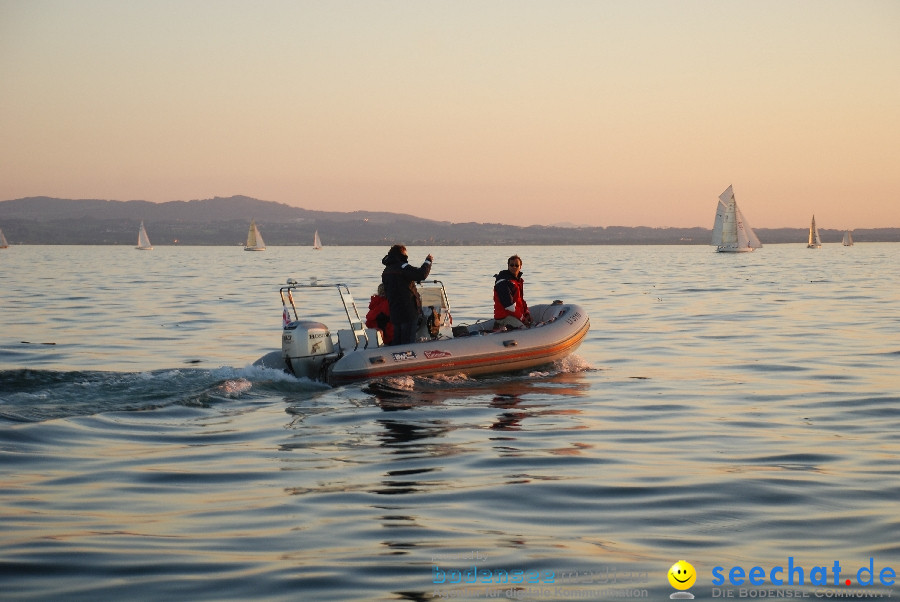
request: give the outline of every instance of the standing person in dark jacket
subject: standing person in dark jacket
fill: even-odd
[[[508,260],[508,268],[495,275],[494,296],[494,306],[495,328],[506,326],[517,328],[531,327],[532,319],[527,304],[524,299],[524,283],[521,272],[522,260],[518,255],[513,255]]]
[[[390,320],[394,327],[393,345],[397,345],[414,343],[421,309],[421,300],[415,283],[423,280],[429,276],[433,258],[430,253],[420,268],[409,265],[406,247],[402,245],[393,245],[382,261],[385,267],[382,278],[390,311]]]

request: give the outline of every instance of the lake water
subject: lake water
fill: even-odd
[[[281,307],[277,289],[289,277],[349,284],[363,313],[376,286],[387,247],[273,248],[250,254],[237,247],[158,247],[149,253],[113,246],[16,246],[0,251],[0,598],[22,600],[196,600],[667,599],[675,591],[666,574],[679,558],[695,567],[695,598],[806,595],[815,598],[900,595],[885,579],[900,569],[900,244],[884,243],[807,250],[801,242],[730,256],[704,246],[502,247],[409,247],[413,262],[435,254],[432,276],[446,284],[456,325],[490,313],[492,276],[515,251],[523,257],[527,299],[533,304],[558,299],[581,304],[593,327],[574,357],[537,371],[506,376],[401,379],[388,391],[363,384],[332,388],[251,364],[280,345]],[[329,291],[305,302],[311,317],[338,317],[337,295]],[[762,586],[737,582],[757,565],[765,575]]]

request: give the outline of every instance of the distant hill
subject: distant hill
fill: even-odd
[[[237,245],[245,241],[250,219],[256,219],[267,245],[311,245],[315,230],[319,231],[325,246],[352,245],[387,245],[397,243],[412,245],[481,245],[708,244],[712,232],[707,228],[589,227],[558,225],[520,227],[495,223],[455,223],[431,220],[398,213],[367,211],[343,212],[314,211],[242,196],[159,203],[143,201],[76,200],[45,197],[31,197],[0,202],[0,225],[11,244],[136,244],[139,221],[145,221],[153,245]],[[801,243],[807,239],[806,228],[787,229],[755,229],[763,243]],[[900,242],[900,228],[854,230],[854,239],[859,242]],[[824,242],[840,242],[843,231],[819,229]]]
[[[74,200],[45,197],[31,197],[0,202],[0,219],[29,219],[42,222],[85,218],[100,220],[135,219],[162,222],[200,222],[242,220],[247,221],[252,217],[273,221],[279,220],[349,222],[365,219],[375,223],[391,223],[398,218],[427,223],[429,220],[385,212],[338,212],[312,211],[275,202],[265,201],[243,196],[233,196],[226,198],[217,197],[213,199],[156,203],[138,200],[126,201],[85,199]]]

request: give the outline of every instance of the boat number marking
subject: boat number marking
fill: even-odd
[[[567,324],[571,325],[578,321],[581,317],[580,312],[576,312],[576,313],[566,319]]]
[[[423,352],[427,359],[434,359],[438,358],[451,357],[452,353],[444,351],[438,350],[431,350]]]
[[[416,355],[414,351],[404,351],[400,352],[395,352],[391,354],[394,361],[403,361],[416,359]]]

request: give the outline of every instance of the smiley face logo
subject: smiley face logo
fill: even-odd
[[[697,574],[693,566],[684,560],[680,560],[672,565],[667,574],[669,581],[673,588],[680,590],[686,590],[693,586],[696,580]]]

